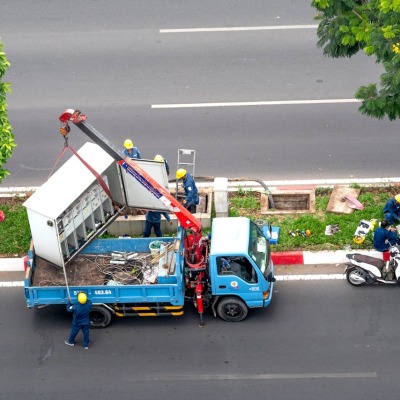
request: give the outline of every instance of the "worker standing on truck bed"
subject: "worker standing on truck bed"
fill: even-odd
[[[78,293],[78,303],[73,305],[72,306],[70,298],[68,298],[67,309],[68,312],[73,312],[73,320],[69,337],[70,338],[64,342],[69,346],[75,346],[75,339],[80,330],[82,330],[84,338],[83,344],[85,349],[88,349],[90,344],[89,331],[90,333],[90,320],[89,316],[90,310],[92,306],[92,302],[87,299],[87,295],[83,292]]]
[[[152,228],[154,228],[154,231],[157,237],[162,237],[161,226],[161,216],[162,214],[171,226],[172,222],[167,212],[149,211],[148,211],[146,215],[146,219],[144,232],[143,233],[143,237],[150,237]]]
[[[181,168],[176,171],[176,179],[178,180],[182,179],[183,181],[184,192],[186,197],[183,201],[183,205],[192,213],[196,213],[196,207],[199,203],[199,199],[198,192],[194,179],[185,169]]]
[[[124,145],[123,154],[126,156],[124,157],[128,157],[132,159],[140,159],[142,158],[140,153],[137,147],[134,147],[132,140],[128,139],[127,139],[124,141]]]

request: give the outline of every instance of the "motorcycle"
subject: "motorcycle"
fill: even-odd
[[[387,284],[400,284],[400,245],[392,245],[389,249],[390,261],[385,262],[384,260],[359,253],[353,253],[345,255],[349,261],[346,265],[345,272],[347,281],[354,286],[360,286],[368,284],[380,283]]]

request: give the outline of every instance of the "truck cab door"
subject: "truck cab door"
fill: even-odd
[[[255,268],[252,261],[245,256],[218,256],[215,260],[216,264],[214,280],[212,287],[214,296],[237,296],[244,300],[249,307],[259,307],[263,306],[263,292],[268,289],[269,284],[259,270]]]

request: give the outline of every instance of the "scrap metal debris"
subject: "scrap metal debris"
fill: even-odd
[[[333,224],[335,225],[327,225],[325,229],[325,235],[333,235],[339,232],[340,232],[340,228],[338,224]]]
[[[158,271],[159,266],[151,263],[152,259],[151,255],[147,253],[142,254],[128,253],[127,256],[119,254],[118,257],[109,255],[81,255],[66,266],[66,273],[69,286],[102,285],[129,285],[152,284],[157,283]],[[36,257],[36,267],[33,274],[32,283],[33,286],[65,286],[65,277],[62,269],[54,265],[39,257]],[[111,260],[118,261],[116,258],[124,258],[124,262],[120,264],[112,264]],[[135,254],[135,258],[131,255]]]

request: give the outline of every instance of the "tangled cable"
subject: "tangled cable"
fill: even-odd
[[[146,253],[141,255],[137,254],[135,257],[120,264],[112,264],[113,257],[109,255],[80,255],[68,265],[66,267],[66,271],[68,282],[70,286],[103,285],[129,285],[152,284],[157,283],[158,269],[158,264],[154,265],[150,264],[152,259],[151,255]],[[33,276],[32,282],[33,286],[65,286],[65,278],[62,269],[38,257],[36,259],[36,267]]]

